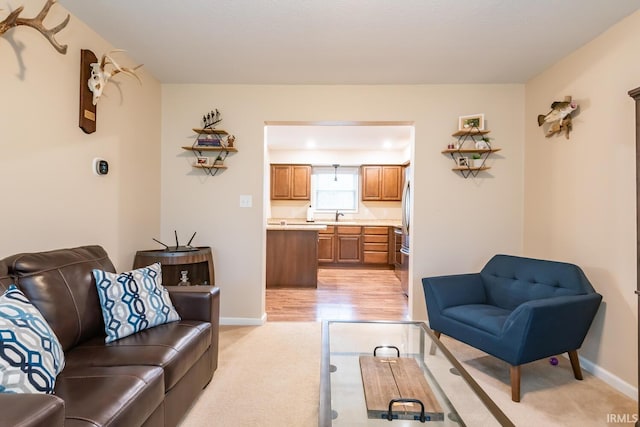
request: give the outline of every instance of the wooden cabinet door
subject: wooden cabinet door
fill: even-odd
[[[291,165],[291,191],[290,198],[296,200],[310,200],[310,188],[311,166],[307,165]]]
[[[364,201],[374,201],[381,200],[381,192],[382,170],[381,166],[361,166],[362,182],[362,192],[361,199]]]
[[[318,262],[324,262],[331,263],[335,262],[335,234],[319,234],[318,239]]]
[[[400,165],[367,165],[361,167],[362,183],[362,192],[361,199],[364,201],[400,201],[402,197],[403,173],[403,167]]]
[[[336,262],[341,263],[361,263],[362,261],[361,250],[362,240],[360,235],[337,235],[337,239]]]
[[[390,201],[400,201],[402,197],[403,174],[403,170],[402,166],[393,165],[391,166],[383,166],[381,176],[381,200]]]
[[[291,197],[291,174],[292,170],[290,165],[271,165],[271,199],[276,200],[289,200]]]
[[[271,164],[271,200],[310,200],[310,189],[311,165],[299,165]]]
[[[336,263],[362,263],[362,227],[358,226],[336,226]]]

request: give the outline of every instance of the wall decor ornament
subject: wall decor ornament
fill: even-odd
[[[79,127],[86,133],[92,133],[96,131],[97,109],[97,103],[103,93],[105,88],[113,76],[121,72],[136,78],[141,83],[142,83],[140,78],[135,71],[143,65],[141,64],[132,68],[120,66],[110,55],[116,52],[121,52],[124,50],[113,50],[108,53],[103,55],[99,62],[94,52],[82,48],[81,52],[80,75],[80,102]]]
[[[551,110],[545,115],[538,115],[537,120],[539,126],[543,126],[545,123],[549,125],[545,133],[546,138],[555,134],[563,132],[565,133],[565,138],[569,140],[569,135],[572,128],[572,113],[577,110],[578,104],[572,100],[571,96],[565,96],[564,101],[556,101],[551,104]]]
[[[24,6],[19,7],[8,15],[3,21],[0,21],[0,36],[12,28],[19,26],[27,26],[35,29],[45,37],[59,53],[66,54],[67,49],[67,45],[62,45],[55,39],[55,35],[60,31],[66,27],[70,19],[70,14],[59,24],[52,28],[48,29],[44,26],[43,21],[47,15],[50,9],[56,2],[55,0],[47,0],[39,14],[33,18],[24,18],[18,17],[23,10]]]

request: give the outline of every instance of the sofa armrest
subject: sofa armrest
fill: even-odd
[[[18,394],[2,393],[0,396],[0,407],[2,410],[0,425],[26,427],[63,427],[65,420],[65,410],[64,401],[55,395],[43,394]]]
[[[425,278],[422,279],[426,299],[428,306],[430,301],[436,304],[439,311],[443,310],[449,307],[471,304],[482,304],[486,302],[486,296],[484,287],[479,272],[472,274],[451,275]]]
[[[210,286],[165,286],[176,309],[181,318],[185,320],[196,320],[210,323],[217,326],[219,322],[220,291],[218,287]]]
[[[513,346],[519,349],[516,359],[516,364],[527,363],[531,361],[577,349],[581,347],[601,302],[602,296],[596,292],[584,295],[563,296],[529,301],[517,307],[506,320],[502,331],[506,342],[511,342]]]

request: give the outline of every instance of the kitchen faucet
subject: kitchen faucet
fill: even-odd
[[[342,213],[337,210],[336,209],[335,218],[335,222],[338,222],[339,216],[344,216],[344,213]]]

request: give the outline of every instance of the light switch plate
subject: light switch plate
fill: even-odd
[[[242,208],[248,208],[252,207],[252,196],[250,195],[240,195],[239,206]]]

